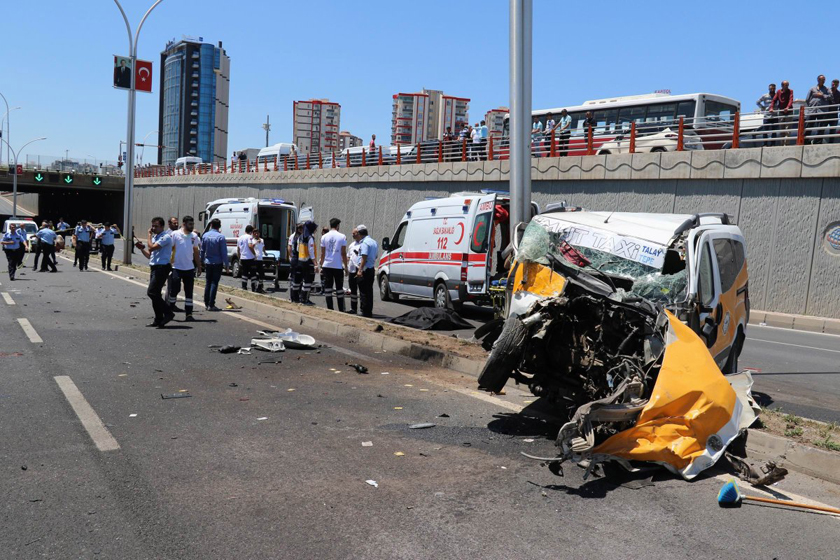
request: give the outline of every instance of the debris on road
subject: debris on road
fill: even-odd
[[[267,420],[267,417],[258,417],[257,420],[260,421]]]
[[[251,347],[260,350],[270,352],[285,352],[285,347],[282,340],[269,338],[270,339],[251,339]]]
[[[353,368],[360,374],[367,374],[369,370],[368,369],[368,368],[360,364],[357,364],[348,363],[344,364],[346,365]]]
[[[378,488],[378,483],[374,480],[366,480],[365,482],[369,485],[374,487],[377,488]]]
[[[404,452],[398,451],[399,452],[394,452],[394,455],[400,457],[404,456],[405,454]]]
[[[370,441],[365,441],[360,444],[364,447],[372,447],[373,445],[374,444]]]
[[[316,341],[312,336],[296,332],[289,328],[284,331],[261,330],[256,332],[271,339],[280,339],[289,349],[315,349],[316,345]]]
[[[264,361],[260,361],[257,363],[261,365],[264,364],[281,364],[282,362],[282,360],[262,360]]]
[[[717,497],[717,501],[721,507],[740,507],[744,499],[745,500],[797,508],[812,510],[836,514],[840,514],[840,509],[828,506],[814,505],[784,500],[745,495],[741,492],[736,480],[732,479],[724,484]]]
[[[415,424],[409,425],[409,429],[426,429],[431,428],[436,426],[436,424],[432,423],[419,423]]]
[[[161,398],[165,400],[172,399],[186,398],[190,398],[193,396],[192,395],[186,392],[178,392],[180,393],[168,394],[161,394]]]
[[[137,414],[135,413],[131,414],[129,414],[129,417],[132,418],[137,417]]]
[[[472,329],[474,326],[467,322],[459,315],[454,311],[447,309],[435,307],[420,307],[390,320],[391,323],[409,327],[421,330],[451,330]]]
[[[242,309],[242,307],[236,304],[232,299],[233,298],[227,297],[229,298],[225,298],[225,302],[228,304],[226,308],[226,309],[233,310],[237,310]]]
[[[232,345],[226,345],[218,348],[218,352],[224,354],[228,354],[237,353],[241,348],[240,346]],[[214,346],[210,346],[211,348]]]
[[[252,348],[249,347],[245,348],[240,348],[236,353],[239,355],[251,355],[251,349]]]
[[[448,418],[451,416],[445,413],[441,413],[443,414],[438,415],[438,418]]]

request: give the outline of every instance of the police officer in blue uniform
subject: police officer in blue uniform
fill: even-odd
[[[100,240],[100,249],[102,265],[102,270],[112,270],[111,265],[115,247],[114,243],[115,235],[120,234],[119,228],[109,222],[105,222],[102,228],[99,229],[96,234],[96,238]]]
[[[28,243],[26,237],[25,231],[17,229],[16,224],[9,224],[9,230],[3,235],[1,243],[8,263],[8,273],[11,281],[15,281],[15,273],[19,264],[21,263],[24,252],[28,249]]]
[[[42,256],[41,266],[38,272],[46,272],[49,266],[53,273],[57,272],[55,261],[55,247],[57,235],[49,226],[48,222],[44,222],[41,228],[36,235]]]
[[[148,232],[147,245],[137,241],[136,246],[148,259],[151,271],[147,293],[152,302],[155,315],[154,321],[146,326],[162,328],[174,318],[174,314],[167,305],[161,294],[162,289],[166,283],[172,268],[171,263],[173,241],[169,231],[165,230],[165,223],[163,217],[154,217],[151,222],[151,227]]]
[[[80,225],[75,228],[73,236],[73,240],[78,259],[79,271],[87,270],[93,235],[93,229],[84,219],[80,221]]]

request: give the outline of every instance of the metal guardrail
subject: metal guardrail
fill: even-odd
[[[785,146],[840,142],[839,105],[826,105],[818,107],[794,107],[790,110],[741,114],[737,112],[699,118],[678,117],[644,122],[640,121],[613,123],[572,123],[575,127],[566,132],[559,125],[548,131],[532,132],[531,157],[555,157],[631,153],[647,153],[718,149]],[[134,170],[137,177],[173,176],[177,175],[276,172],[299,170],[411,164],[501,160],[509,158],[509,137],[491,136],[485,139],[434,140],[411,145],[379,146],[347,150],[340,154],[334,151],[309,154],[294,154],[254,160],[233,159],[229,164],[200,164],[177,168],[170,166],[153,166]]]

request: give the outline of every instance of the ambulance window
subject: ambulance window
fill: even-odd
[[[472,231],[470,246],[470,250],[475,253],[486,253],[488,250],[488,242],[489,238],[488,231],[491,227],[492,223],[492,211],[477,215]]]
[[[699,278],[698,293],[701,303],[706,306],[710,306],[714,300],[714,283],[713,270],[710,252],[708,244],[704,244],[700,258],[698,272]]]
[[[732,287],[740,270],[737,266],[735,255],[733,248],[733,243],[728,239],[714,239],[714,245],[721,281],[721,293],[727,293]]]
[[[403,222],[398,228],[394,235],[393,239],[390,246],[390,250],[398,249],[403,246],[405,239],[406,234],[408,227],[408,222]]]

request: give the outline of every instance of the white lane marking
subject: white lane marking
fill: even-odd
[[[39,336],[37,332],[31,324],[28,319],[20,318],[16,320],[20,325],[24,332],[32,343],[43,343],[43,339]]]
[[[766,343],[783,345],[812,350],[814,350],[835,353],[840,353],[840,350],[827,349],[825,348],[809,346],[790,343],[760,339],[750,338],[748,336],[747,340],[758,342],[762,342]]]
[[[9,293],[5,292],[0,292],[0,294],[6,303],[6,304],[11,305],[15,305],[15,303]]]
[[[750,328],[763,329],[768,329],[788,331],[810,335],[828,336],[831,337],[840,338],[840,335],[836,334],[828,333],[823,333],[811,331],[795,329],[783,327],[779,327],[767,325],[749,324],[748,327]]]
[[[55,376],[54,378],[59,387],[96,446],[102,452],[121,449],[119,445],[104,425],[99,417],[90,405],[69,376]]]

